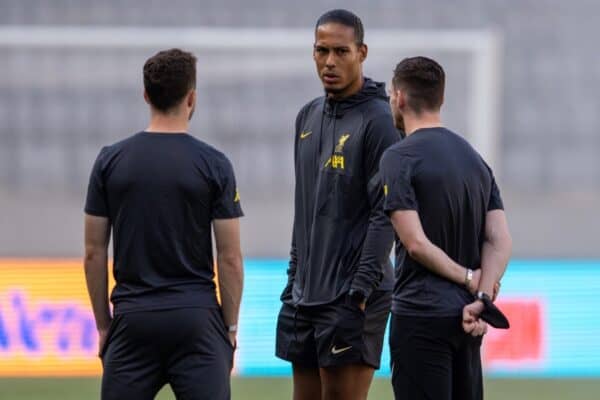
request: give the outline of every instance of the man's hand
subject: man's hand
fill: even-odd
[[[484,304],[480,300],[476,300],[476,301],[470,304],[466,305],[463,309],[463,318],[462,323],[464,331],[474,336],[479,336],[487,331],[487,324],[479,319],[479,315],[484,309]]]
[[[228,338],[230,342],[233,349],[233,353],[231,366],[230,373],[232,372],[235,366],[235,352],[237,348],[237,332],[228,332]]]
[[[231,344],[234,350],[235,351],[237,347],[237,332],[228,332],[228,337]]]
[[[363,310],[363,313],[366,309],[366,300],[364,301],[357,306],[361,309],[362,312]]]
[[[98,356],[101,357],[102,353],[102,351],[106,343],[106,341],[108,337],[109,328],[104,328],[106,329],[98,329],[99,339],[99,341]]]
[[[476,337],[484,335],[487,333],[487,328],[488,324],[485,321],[481,320],[477,320],[474,325],[472,331],[470,332],[471,336]]]

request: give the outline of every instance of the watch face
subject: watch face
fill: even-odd
[[[491,301],[491,298],[486,293],[482,292],[478,292],[477,297],[478,299],[486,301]]]

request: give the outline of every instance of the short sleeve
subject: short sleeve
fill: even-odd
[[[397,210],[418,210],[418,203],[412,182],[415,168],[416,160],[413,158],[391,150],[387,150],[382,157],[380,164],[380,168],[384,193],[384,210],[388,215]]]
[[[103,177],[104,155],[107,148],[103,148],[100,152],[93,166],[90,177],[87,192],[85,206],[84,210],[86,214],[102,217],[109,217],[109,212],[106,187]]]
[[[488,204],[488,211],[497,210],[503,210],[504,208],[499,189],[496,183],[495,179],[492,174],[491,190],[490,197]]]
[[[495,178],[493,172],[490,167],[486,163],[486,166],[489,172],[491,180],[491,187],[490,196],[488,204],[488,211],[497,210],[504,210],[503,202],[501,198],[500,191],[496,183]]]
[[[221,164],[217,180],[215,199],[213,204],[212,217],[214,219],[224,219],[237,218],[243,216],[243,212],[241,208],[241,201],[239,192],[237,187],[233,168],[229,160],[225,159]]]

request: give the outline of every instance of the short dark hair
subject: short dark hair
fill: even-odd
[[[443,68],[434,60],[424,57],[404,58],[395,68],[392,83],[395,89],[402,89],[407,95],[408,106],[419,115],[422,111],[438,111],[443,103],[445,84],[445,74]]]
[[[350,11],[343,9],[334,9],[325,13],[318,19],[315,27],[315,31],[321,26],[330,23],[337,23],[354,29],[355,41],[357,45],[362,45],[364,41],[364,28],[361,19],[356,15]]]
[[[143,67],[144,87],[150,102],[155,108],[163,112],[167,112],[180,103],[187,93],[196,86],[196,57],[191,53],[175,48],[159,52],[147,60]]]

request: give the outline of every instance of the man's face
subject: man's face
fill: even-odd
[[[403,117],[401,111],[401,98],[400,100],[401,95],[400,90],[396,89],[392,81],[389,86],[389,101],[392,114],[394,121],[395,127],[400,130],[404,132],[405,129]]]
[[[365,45],[356,45],[354,28],[336,23],[327,23],[318,27],[315,34],[315,41],[313,53],[313,57],[315,61],[318,74],[323,84],[325,90],[328,94],[344,96],[349,89],[352,90],[358,81],[362,79],[362,63],[366,57],[367,49]]]

